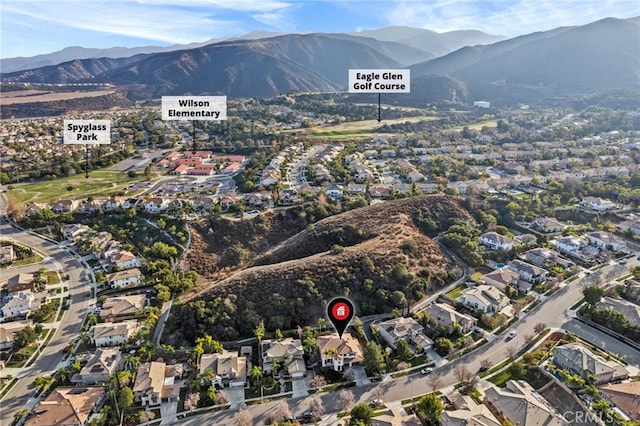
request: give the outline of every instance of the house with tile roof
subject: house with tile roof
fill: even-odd
[[[481,235],[480,240],[480,244],[485,246],[492,250],[508,251],[512,250],[514,245],[516,241],[506,236],[499,234],[496,232],[488,232]]]
[[[100,313],[100,318],[105,322],[115,322],[135,318],[136,314],[143,310],[145,308],[147,300],[145,294],[136,294],[138,295],[116,296],[107,298],[103,303]]]
[[[549,273],[546,269],[540,267],[517,259],[511,261],[507,264],[507,268],[512,271],[518,274],[519,278],[529,283],[534,284],[538,284],[542,283],[548,279]]]
[[[117,323],[99,323],[92,326],[89,330],[89,336],[91,341],[96,347],[111,346],[116,346],[125,343],[128,339],[134,335],[138,328],[138,322],[135,320],[128,320]]]
[[[144,277],[141,271],[137,268],[127,269],[111,273],[106,276],[108,284],[113,288],[121,288],[135,286],[139,285],[142,281]]]
[[[103,400],[105,395],[105,391],[104,387],[57,387],[43,400],[39,401],[33,409],[24,423],[24,426],[48,426],[71,425],[86,425],[92,414],[97,411]]]
[[[507,420],[516,425],[524,425],[564,426],[570,424],[564,420],[562,416],[555,412],[551,405],[526,382],[521,380],[509,380],[504,388],[500,388],[492,385],[485,390],[485,403],[491,410],[502,424]]]
[[[23,320],[19,321],[4,322],[0,323],[0,351],[12,350],[15,340],[15,334],[27,327],[32,325],[32,320]]]
[[[587,234],[588,239],[590,244],[598,248],[602,249],[606,249],[614,251],[626,252],[630,252],[625,241],[612,234],[608,232],[602,231],[595,231]]]
[[[360,363],[363,359],[363,348],[361,343],[349,332],[343,334],[342,339],[335,334],[318,336],[316,339],[322,367],[333,367],[334,371],[343,371],[345,367],[352,367],[354,363]]]
[[[461,395],[454,403],[456,410],[448,411],[443,411],[441,417],[441,424],[449,426],[501,426],[500,421],[496,418],[488,407],[482,404],[478,404],[469,395]]]
[[[479,281],[487,285],[494,286],[503,291],[507,286],[511,286],[516,287],[519,280],[519,274],[515,271],[511,270],[507,268],[500,268],[495,270],[481,276]]]
[[[121,353],[119,348],[97,348],[83,368],[76,374],[72,376],[71,381],[73,384],[82,386],[96,384],[106,383],[111,375],[115,374],[120,366],[122,361]]]
[[[223,353],[203,354],[200,359],[199,374],[202,375],[207,369],[211,369],[216,374],[211,381],[211,386],[226,387],[244,387],[247,382],[247,370],[248,362],[246,356],[239,356],[237,352],[224,350]]]
[[[628,377],[628,372],[625,367],[613,361],[609,361],[600,356],[595,354],[585,347],[578,343],[572,343],[556,347],[553,357],[553,362],[559,367],[569,371],[570,373],[579,375],[586,380],[589,374],[595,376],[595,384],[601,384],[620,379],[624,379]]]
[[[380,322],[376,324],[378,328],[380,335],[387,344],[394,349],[396,349],[398,340],[403,340],[411,344],[420,346],[425,350],[430,349],[434,343],[429,337],[424,334],[424,328],[416,321],[410,317],[400,317]]]
[[[488,314],[500,312],[504,308],[509,305],[509,301],[508,297],[495,287],[487,285],[479,285],[463,292],[462,299],[464,304],[475,310],[480,310]]]
[[[132,390],[134,394],[134,400],[142,405],[147,407],[160,405],[163,400],[168,401],[179,401],[180,385],[174,382],[176,378],[180,378],[183,372],[182,368],[177,368],[173,365],[168,365],[163,362],[148,362],[140,365],[136,377]]]
[[[632,381],[634,382],[615,383],[617,384],[610,383],[597,387],[610,403],[624,413],[631,421],[640,422],[640,381]]]
[[[438,327],[446,329],[449,334],[453,333],[458,324],[460,331],[464,334],[469,333],[477,323],[477,319],[468,315],[456,311],[454,307],[448,304],[442,303],[434,303],[426,308],[426,312],[428,315],[430,321]]]
[[[270,339],[261,341],[262,365],[263,371],[268,374],[272,374],[272,365],[274,361],[282,362],[288,360],[286,367],[287,374],[293,378],[298,378],[303,377],[306,373],[306,368],[303,357],[304,352],[302,343],[300,339],[287,338],[283,339]]]

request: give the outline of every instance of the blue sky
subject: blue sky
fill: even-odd
[[[326,0],[322,1],[302,0],[1,0],[0,5],[0,57],[31,56],[55,51],[69,46],[98,47],[159,45],[182,44],[243,34],[256,30],[287,32],[311,31],[318,32],[347,32],[371,29],[392,25],[406,25],[440,32],[464,29],[477,29],[491,34],[513,36],[569,25],[581,25],[606,17],[628,18],[640,15],[640,0],[634,0],[396,0]]]

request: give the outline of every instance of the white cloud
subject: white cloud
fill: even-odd
[[[607,17],[629,18],[640,14],[640,3],[636,0],[606,1],[596,0],[438,0],[428,2],[400,0],[395,2],[387,16],[389,25],[402,25],[418,27],[440,32],[463,29],[479,29],[489,33],[513,36],[564,26],[581,25]]]
[[[27,0],[8,4],[3,1],[2,10],[4,15],[26,18],[25,23],[39,21],[41,25],[53,25],[160,41],[170,43],[187,43],[217,37],[240,33],[246,30],[238,20],[228,17],[230,12],[254,12],[266,22],[276,23],[277,19],[290,5],[281,1],[213,0],[189,0],[178,2],[170,2],[166,0],[112,1],[61,0],[52,1]]]

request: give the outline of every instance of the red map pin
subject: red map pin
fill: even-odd
[[[348,325],[353,317],[355,312],[353,303],[349,300],[345,298],[340,297],[332,300],[327,307],[327,314],[329,319],[334,326],[340,338],[341,338]]]

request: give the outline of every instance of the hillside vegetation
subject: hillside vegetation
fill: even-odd
[[[339,295],[346,295],[357,305],[357,315],[367,315],[401,308],[462,275],[460,267],[446,255],[430,237],[447,228],[455,221],[473,222],[472,218],[462,206],[460,199],[441,195],[415,197],[376,204],[328,217],[307,226],[307,211],[300,207],[286,212],[270,213],[261,218],[229,224],[231,230],[219,223],[217,229],[201,225],[193,231],[196,243],[187,256],[190,266],[209,279],[200,284],[200,290],[175,308],[167,339],[175,343],[189,341],[206,332],[221,340],[230,340],[249,336],[262,319],[268,331],[277,329],[286,330],[316,323],[319,318],[324,318],[326,302]],[[243,260],[234,265],[230,263],[229,249],[242,253]],[[227,275],[225,279],[210,279]],[[194,259],[201,259],[196,267]],[[239,231],[245,233],[224,235]]]

